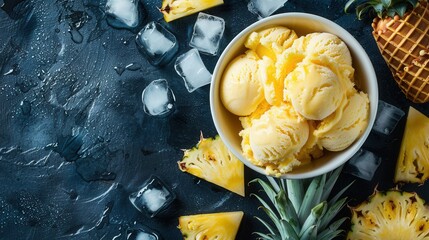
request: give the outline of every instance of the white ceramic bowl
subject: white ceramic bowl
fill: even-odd
[[[210,92],[210,104],[212,117],[217,130],[220,136],[230,151],[242,161],[248,167],[262,174],[266,174],[264,168],[254,165],[243,156],[241,148],[241,138],[238,134],[242,128],[238,117],[230,113],[222,104],[219,91],[223,72],[229,62],[237,56],[245,51],[244,43],[247,37],[250,33],[278,25],[287,27],[293,30],[300,36],[313,32],[328,32],[336,35],[346,43],[352,55],[355,72],[355,82],[359,89],[367,93],[370,101],[370,108],[369,123],[363,134],[350,146],[346,149],[340,152],[326,152],[325,156],[312,162],[304,166],[296,167],[290,172],[281,176],[282,178],[299,179],[307,178],[317,176],[333,170],[343,164],[355,154],[361,147],[371,131],[376,115],[378,103],[378,86],[375,72],[371,62],[365,51],[355,38],[344,29],[335,23],[319,16],[303,13],[284,13],[263,19],[249,26],[236,36],[229,44],[223,52],[218,61],[214,70],[213,75]]]

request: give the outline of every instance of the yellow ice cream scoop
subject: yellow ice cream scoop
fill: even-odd
[[[295,41],[291,47],[297,50],[305,52],[311,55],[325,55],[332,58],[339,64],[352,65],[352,58],[349,50],[347,46],[338,36],[328,33],[311,33],[301,37]]]
[[[221,100],[226,109],[232,113],[239,116],[245,116],[251,114],[258,106],[264,98],[263,88],[261,84],[260,77],[258,72],[259,66],[258,62],[259,58],[254,51],[249,50],[245,53],[235,58],[228,66],[223,75],[220,87],[220,92]]]
[[[314,134],[313,134],[317,125],[316,121],[312,121],[310,120],[306,122],[308,122],[309,130],[309,135],[308,139],[301,149],[296,155],[296,157],[299,161],[301,165],[309,164],[312,160],[317,159],[323,156],[324,154],[323,148],[318,142],[318,140]]]
[[[292,104],[296,111],[304,117],[311,120],[322,120],[334,112],[341,103],[345,96],[339,77],[328,67],[314,63],[310,61],[306,61],[299,64],[297,68],[288,75],[285,80],[285,97],[292,102]]]
[[[257,32],[252,32],[247,39],[245,43],[245,47],[254,51],[262,58],[264,56],[268,57],[275,61],[277,59],[277,55],[282,53],[283,51],[291,46],[294,40],[298,38],[296,33],[288,28],[281,26],[278,26],[270,28]]]
[[[315,136],[319,139],[319,143],[326,149],[330,151],[339,151],[343,150],[352,144],[363,132],[368,124],[369,106],[368,94],[362,92],[358,92],[355,90],[353,94],[345,101],[342,104],[336,112],[322,121],[314,133]]]
[[[294,159],[294,154],[297,153],[306,142],[309,136],[309,127],[307,121],[299,117],[290,105],[273,106],[263,114],[260,118],[253,121],[251,127],[247,129],[248,138],[248,142],[243,139],[242,146],[251,151],[245,151],[245,154],[249,154],[247,157],[254,160],[260,165],[266,163],[289,161],[290,159]]]
[[[283,93],[284,79],[276,78],[276,71],[275,64],[273,60],[269,58],[264,56],[259,62],[260,69],[259,73],[262,86],[263,86],[265,99],[270,105],[279,105],[283,100]]]

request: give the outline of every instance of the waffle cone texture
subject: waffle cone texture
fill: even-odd
[[[373,36],[383,57],[388,65],[398,85],[407,98],[416,103],[422,103],[429,102],[429,15],[429,5],[427,1],[419,1],[417,7],[405,14],[402,19],[398,17],[382,19],[376,18],[372,24],[373,30]]]

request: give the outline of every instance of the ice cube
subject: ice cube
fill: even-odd
[[[164,210],[173,202],[175,198],[175,194],[157,177],[152,175],[143,185],[139,191],[132,193],[129,197],[130,202],[141,212],[145,213],[151,217],[155,216],[160,212]]]
[[[139,26],[143,18],[143,10],[139,0],[107,0],[105,7],[106,13],[107,18],[106,19],[109,25],[113,27],[119,28],[134,29]]]
[[[164,116],[172,112],[175,108],[175,96],[172,90],[169,88],[167,80],[163,79],[159,79],[153,81],[143,90],[142,95],[143,108],[146,113],[153,116]]]
[[[377,169],[381,162],[381,158],[374,154],[374,153],[364,149],[360,149],[348,162],[344,170],[346,172],[350,174],[368,181],[371,181]]]
[[[248,4],[248,9],[250,12],[255,14],[259,16],[259,18],[264,18],[269,16],[284,5],[287,1],[288,0],[251,0]]]
[[[200,12],[198,16],[197,20],[194,26],[193,33],[191,40],[189,44],[190,46],[195,48],[204,53],[211,55],[216,55],[218,51],[221,40],[224,32],[225,26],[225,22],[222,18]]]
[[[186,87],[189,92],[192,92],[197,89],[201,87],[211,83],[212,76],[205,66],[203,62],[197,49],[192,49],[187,52],[181,55],[176,59],[175,66],[176,71],[183,79]]]
[[[401,119],[405,114],[405,112],[395,106],[380,100],[378,106],[377,114],[375,122],[373,126],[373,130],[377,132],[385,135],[389,135],[392,131],[393,132],[396,126]]]
[[[152,65],[163,65],[169,62],[174,56],[178,50],[178,44],[175,36],[171,32],[166,29],[160,24],[152,21],[143,27],[143,29],[137,34],[136,39],[136,43],[138,48],[145,56]]]
[[[159,235],[155,232],[149,228],[145,226],[141,225],[136,225],[135,227],[127,229],[126,234],[126,239],[129,240],[159,240],[161,239]]]

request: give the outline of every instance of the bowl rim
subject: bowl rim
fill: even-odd
[[[322,168],[319,167],[302,173],[293,173],[293,171],[280,175],[279,178],[296,179],[304,179],[318,176],[333,170],[339,167],[349,160],[363,145],[370,133],[374,123],[377,111],[379,98],[378,83],[375,71],[369,56],[359,42],[345,29],[336,23],[326,18],[313,14],[298,12],[290,12],[273,15],[255,22],[245,28],[231,40],[218,59],[212,75],[212,82],[210,86],[210,110],[215,127],[220,137],[227,147],[229,151],[233,154],[249,168],[263,175],[275,177],[266,173],[264,168],[255,165],[245,158],[241,152],[237,152],[231,145],[230,141],[226,137],[218,121],[219,117],[215,110],[214,104],[216,96],[215,92],[218,87],[220,81],[214,82],[216,78],[221,79],[222,72],[220,70],[222,61],[228,56],[228,52],[236,45],[239,40],[257,29],[260,25],[268,25],[269,22],[284,18],[297,20],[307,19],[319,22],[323,25],[334,29],[337,35],[346,43],[348,47],[352,49],[356,59],[361,59],[362,64],[361,68],[365,70],[366,82],[372,90],[373,98],[372,100],[369,95],[370,104],[368,124],[365,130],[362,134],[353,144],[343,151],[346,151],[345,156],[338,161],[334,161],[324,164]]]

